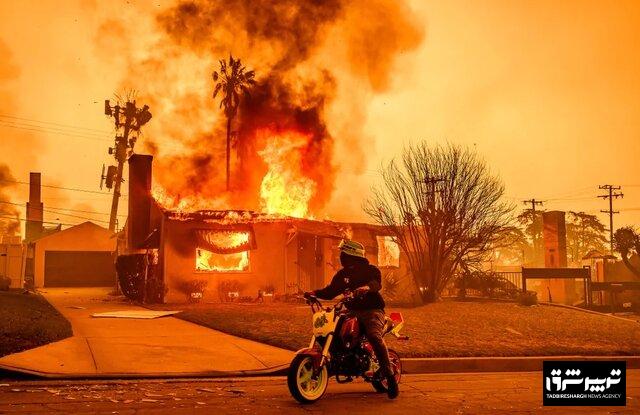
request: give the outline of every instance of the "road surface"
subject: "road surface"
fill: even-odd
[[[379,415],[386,414],[525,414],[538,413],[623,414],[640,413],[640,370],[629,370],[627,378],[627,407],[555,408],[541,406],[541,372],[453,374],[408,375],[403,378],[400,397],[396,401],[387,400],[386,395],[374,393],[370,385],[359,381],[345,385],[330,383],[328,392],[319,403],[302,407],[289,396],[285,378],[259,378],[196,380],[150,380],[146,381],[58,382],[43,381],[33,382],[0,381],[0,414],[176,414],[278,414],[339,413]]]

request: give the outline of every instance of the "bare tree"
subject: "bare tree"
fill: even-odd
[[[478,269],[487,254],[500,240],[511,220],[512,205],[501,201],[505,189],[500,179],[492,175],[485,163],[473,151],[454,145],[430,147],[423,143],[405,148],[401,161],[392,160],[382,171],[383,185],[373,190],[373,195],[366,203],[364,209],[375,221],[386,227],[406,255],[411,272],[424,302],[435,301],[452,276],[460,270]]]

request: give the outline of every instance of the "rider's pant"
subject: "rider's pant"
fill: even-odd
[[[383,339],[383,334],[385,323],[385,315],[383,311],[378,309],[373,309],[371,310],[351,310],[351,312],[365,328],[366,336],[374,351],[381,369],[381,373],[385,376],[389,376],[393,374],[389,358],[387,347]]]

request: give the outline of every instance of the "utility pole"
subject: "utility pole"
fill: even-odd
[[[621,190],[621,186],[614,186],[606,184],[606,185],[600,185],[598,189],[607,191],[608,193],[604,195],[599,195],[598,198],[607,199],[609,200],[609,210],[601,210],[600,212],[609,214],[610,229],[610,252],[613,256],[614,248],[614,240],[613,236],[614,232],[613,225],[613,215],[619,213],[619,211],[613,211],[613,199],[618,197],[622,198],[624,197],[623,193],[614,191]]]
[[[121,195],[120,191],[123,180],[123,171],[125,162],[133,152],[134,145],[137,140],[140,128],[150,120],[152,116],[147,105],[140,109],[136,108],[136,101],[127,101],[123,108],[118,104],[111,106],[109,100],[105,100],[105,114],[114,118],[114,124],[116,129],[115,146],[109,148],[109,154],[113,155],[117,162],[117,166],[109,166],[106,176],[102,176],[102,179],[106,179],[106,187],[114,190],[110,215],[109,230],[113,232],[116,230],[117,215],[119,199]],[[120,130],[123,134],[119,135]]]
[[[541,256],[540,253],[538,235],[537,217],[537,213],[536,206],[543,206],[544,201],[537,200],[534,198],[527,200],[525,200],[522,202],[526,205],[531,204],[531,208],[526,210],[531,211],[532,215],[533,239],[534,257],[534,261],[537,262],[539,261]]]

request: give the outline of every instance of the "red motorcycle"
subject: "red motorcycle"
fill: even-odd
[[[337,383],[348,383],[359,377],[372,384],[377,392],[387,392],[387,380],[380,372],[380,368],[372,347],[367,340],[363,329],[355,317],[350,314],[345,305],[354,298],[352,292],[347,292],[340,301],[331,307],[323,307],[320,301],[314,296],[307,297],[306,302],[310,305],[312,312],[313,335],[309,347],[299,350],[290,365],[288,373],[288,386],[291,394],[298,401],[304,404],[313,403],[323,396],[327,388],[329,378],[334,375]],[[391,334],[399,340],[408,340],[408,336],[403,336],[398,333],[404,324],[402,314],[395,312],[386,317],[384,335]],[[402,366],[400,358],[394,350],[389,349],[389,357],[394,375],[399,384],[401,378]]]

